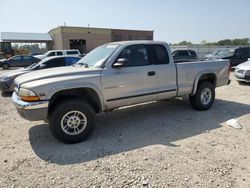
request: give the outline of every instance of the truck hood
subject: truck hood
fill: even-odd
[[[29,69],[21,68],[20,69],[9,71],[6,73],[0,75],[0,77],[16,77],[23,74],[30,72],[30,70]]]
[[[34,81],[44,79],[59,77],[72,76],[79,75],[88,74],[92,72],[96,72],[99,71],[99,72],[103,69],[101,68],[86,68],[82,66],[75,66],[77,67],[70,66],[66,66],[68,67],[52,68],[41,70],[36,71],[25,74],[20,76],[15,79],[15,83],[19,85],[22,84],[32,81]]]
[[[249,60],[245,62],[238,65],[237,68],[245,70],[250,70],[250,58]]]

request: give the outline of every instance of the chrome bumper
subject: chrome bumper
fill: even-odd
[[[12,97],[12,99],[17,110],[20,116],[24,118],[25,119],[32,121],[47,120],[48,111],[49,101],[28,102],[23,101],[17,96],[16,92],[13,92]]]

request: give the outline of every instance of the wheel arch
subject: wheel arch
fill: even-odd
[[[194,95],[196,92],[199,84],[205,81],[207,81],[213,84],[214,86],[215,87],[216,87],[217,81],[217,77],[215,73],[211,72],[203,72],[196,76],[196,78],[194,82],[193,90],[191,95]]]
[[[55,92],[51,97],[49,103],[48,116],[50,116],[54,109],[60,101],[65,100],[76,99],[80,99],[86,102],[93,107],[94,111],[97,113],[101,112],[103,109],[102,102],[100,97],[98,93],[95,89],[88,87],[84,87],[82,88],[78,88],[66,89]]]

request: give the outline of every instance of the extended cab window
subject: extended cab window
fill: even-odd
[[[165,47],[161,45],[154,45],[155,53],[156,51],[157,64],[168,64],[169,62],[169,58],[168,53]]]
[[[118,57],[118,59],[121,58],[127,59],[128,63],[125,65],[126,67],[137,66],[142,66],[149,65],[149,63],[147,51],[144,45],[133,45],[124,49]]]
[[[169,56],[167,51],[165,47],[161,45],[155,44],[157,45],[147,45],[146,47],[148,52],[150,64],[168,64],[169,62]]]

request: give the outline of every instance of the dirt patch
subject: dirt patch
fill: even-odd
[[[204,112],[200,112],[192,109],[189,104],[188,99],[168,100],[124,109],[107,114],[101,114],[97,116],[97,123],[95,132],[88,140],[82,143],[73,145],[65,145],[55,140],[49,131],[48,125],[43,122],[30,122],[23,119],[16,112],[10,96],[0,97],[0,187],[92,187],[197,187],[250,187],[250,89],[250,85],[239,85],[232,76],[232,83],[228,86],[221,87],[216,90],[216,100],[211,110]],[[236,130],[225,123],[231,119],[237,119],[243,128]]]

